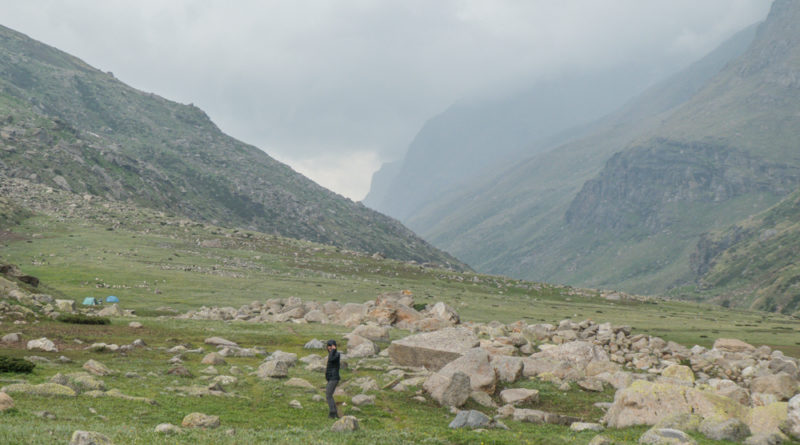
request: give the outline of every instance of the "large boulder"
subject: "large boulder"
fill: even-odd
[[[56,299],[55,302],[56,309],[61,312],[75,312],[75,301],[67,299]]]
[[[614,401],[605,416],[605,421],[609,427],[620,428],[636,425],[654,425],[662,419],[685,413],[694,413],[704,418],[711,417],[719,417],[723,419],[734,418],[745,421],[749,413],[748,408],[726,397],[720,396],[709,391],[704,391],[682,385],[662,383],[654,383],[643,380],[637,380],[627,388],[617,391]]]
[[[470,377],[462,372],[456,372],[451,375],[447,376],[436,373],[425,380],[423,387],[431,396],[436,401],[441,405],[446,406],[460,407],[466,402],[470,395],[471,391]]]
[[[227,364],[225,360],[219,353],[215,352],[211,352],[203,357],[200,364],[215,365],[222,365]]]
[[[787,415],[785,427],[785,432],[789,435],[796,439],[800,439],[800,394],[794,396],[789,400],[787,410]]]
[[[601,347],[586,341],[571,341],[545,350],[531,355],[531,359],[547,359],[555,361],[566,362],[570,363],[573,367],[584,369],[590,363],[594,361],[609,361],[609,356]]]
[[[766,406],[753,407],[746,421],[752,434],[776,434],[781,432],[781,428],[789,425],[788,418],[788,402],[776,402]]]
[[[336,312],[334,320],[337,324],[341,324],[349,326],[355,326],[361,323],[365,319],[367,312],[367,308],[364,304],[352,303],[347,303]]]
[[[732,352],[736,353],[741,352],[751,352],[756,349],[754,346],[740,340],[736,339],[721,338],[714,341],[713,349],[726,352]]]
[[[782,372],[777,374],[761,376],[756,378],[751,382],[750,389],[752,393],[760,393],[773,394],[780,400],[787,400],[795,395],[798,391],[798,384],[792,377]]]
[[[443,302],[437,302],[432,306],[428,308],[426,312],[430,317],[438,319],[446,322],[453,325],[460,323],[460,319],[458,314],[454,309]]]
[[[110,306],[104,308],[98,311],[97,315],[103,317],[120,317],[125,316],[123,312],[116,303],[115,303]]]
[[[394,364],[404,366],[423,367],[436,372],[450,362],[460,357],[467,351],[479,345],[479,340],[472,330],[465,328],[447,328],[442,330],[414,335],[393,341],[387,351]]]
[[[470,383],[472,390],[482,391],[493,395],[495,391],[497,380],[496,372],[489,360],[489,354],[484,350],[480,348],[474,348],[467,351],[464,355],[449,363],[434,374],[448,379],[457,372],[462,372],[470,378]]]
[[[687,434],[680,430],[668,428],[652,428],[644,433],[640,438],[638,442],[639,444],[648,445],[695,445],[697,442]]]
[[[511,383],[515,382],[522,377],[524,365],[522,357],[516,357],[501,355],[493,355],[490,356],[490,361],[497,374],[497,378],[502,382]]]
[[[738,419],[733,419],[719,420],[714,418],[710,418],[701,423],[699,431],[707,437],[716,440],[723,440],[736,442],[740,442],[751,435],[750,427],[742,421]]]

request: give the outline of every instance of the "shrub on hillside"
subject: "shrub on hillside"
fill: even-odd
[[[35,365],[35,364],[22,359],[3,356],[0,356],[0,373],[6,372],[21,373],[31,373]]]
[[[99,325],[106,325],[110,324],[110,319],[103,317],[95,317],[89,316],[82,314],[61,314],[55,320],[66,323],[76,324]]]

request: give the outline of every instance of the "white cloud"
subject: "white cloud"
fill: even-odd
[[[311,178],[349,196],[363,196],[368,183],[376,163],[369,159],[397,159],[424,121],[461,97],[512,88],[575,70],[607,69],[633,63],[648,66],[655,77],[673,71],[706,53],[736,31],[766,16],[771,0],[446,0],[238,0],[234,2],[195,0],[25,0],[0,0],[1,23],[71,53],[141,89],[203,108],[223,130],[297,167],[303,161]],[[352,158],[360,152],[353,168],[327,168],[337,156]],[[328,179],[336,170],[348,178]]]

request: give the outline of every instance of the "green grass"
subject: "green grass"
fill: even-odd
[[[46,210],[10,228],[13,234],[2,239],[1,260],[19,265],[22,271],[43,280],[37,292],[82,301],[84,297],[119,296],[123,309],[136,309],[143,329],[128,328],[129,319],[111,318],[111,325],[84,325],[44,321],[19,325],[1,324],[0,332],[21,332],[25,340],[47,336],[61,349],[58,353],[35,353],[53,360],[62,354],[74,360],[70,365],[41,364],[29,375],[2,373],[0,382],[20,379],[40,384],[56,374],[79,371],[86,359],[97,359],[119,373],[102,378],[107,386],[129,395],[154,399],[158,405],[107,398],[48,399],[15,395],[16,409],[0,415],[0,435],[6,443],[44,444],[65,443],[76,428],[104,432],[117,443],[185,443],[208,444],[275,443],[420,443],[441,444],[504,443],[558,444],[587,443],[594,433],[573,433],[566,427],[505,421],[511,431],[453,431],[446,427],[454,416],[434,403],[412,401],[413,392],[379,391],[375,405],[354,412],[347,396],[340,399],[343,414],[355,414],[361,421],[361,432],[343,435],[330,433],[325,403],[312,401],[310,392],[282,386],[280,381],[263,382],[248,374],[260,364],[260,358],[227,358],[228,364],[216,367],[226,375],[234,365],[244,371],[237,384],[226,389],[235,397],[186,397],[165,388],[204,384],[200,354],[185,355],[185,366],[197,377],[181,378],[167,375],[169,354],[164,349],[180,344],[199,348],[207,336],[222,336],[245,346],[307,354],[302,345],[312,338],[340,338],[350,329],[333,325],[264,324],[176,320],[164,305],[182,311],[208,305],[237,307],[255,300],[293,296],[316,301],[364,302],[389,291],[411,290],[418,305],[444,301],[456,308],[463,320],[540,323],[555,323],[565,318],[630,325],[635,333],[647,333],[690,346],[697,343],[708,347],[718,337],[736,337],[757,345],[768,344],[796,357],[800,351],[800,321],[789,316],[675,301],[606,301],[594,292],[494,276],[427,268],[411,263],[383,260],[330,247],[252,232],[214,227],[115,204],[108,207],[79,205],[69,210]],[[597,421],[603,414],[592,404],[613,399],[613,392],[587,393],[575,387],[563,392],[550,383],[525,380],[514,385],[540,390],[537,408]],[[190,431],[176,438],[157,437],[152,429],[161,422],[177,424],[193,410],[221,416],[222,426],[214,431]],[[139,337],[152,349],[137,349],[125,355],[85,351],[84,347],[95,342],[129,344]],[[634,443],[646,428],[632,428],[604,433],[620,443]],[[289,375],[308,379],[321,395],[325,377],[294,367]],[[386,384],[377,371],[344,369],[344,383],[366,375]],[[20,345],[0,347],[0,354],[18,358],[31,354]],[[42,419],[34,413],[45,409],[57,415],[57,420]],[[287,406],[295,398],[305,407],[298,411]],[[136,372],[142,378],[125,378],[126,372]],[[716,443],[695,435],[701,444]],[[407,334],[394,330],[392,339]]]

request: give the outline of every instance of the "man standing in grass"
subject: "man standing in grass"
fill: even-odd
[[[326,390],[326,398],[329,408],[329,418],[338,418],[338,414],[335,402],[333,396],[340,379],[339,371],[340,365],[340,357],[335,340],[328,340],[327,344],[328,356],[325,376],[327,381]]]

